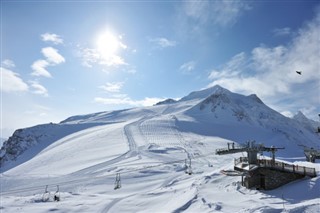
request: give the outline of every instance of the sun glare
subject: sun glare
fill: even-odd
[[[114,35],[109,31],[105,31],[98,35],[97,39],[96,40],[96,47],[100,54],[105,58],[109,58],[114,56],[119,48],[120,42],[116,36]]]

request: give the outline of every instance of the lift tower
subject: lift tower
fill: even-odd
[[[320,126],[318,126],[317,129],[317,133],[320,133]],[[318,114],[319,118],[319,123],[320,121],[320,113]]]
[[[251,164],[257,164],[257,154],[265,151],[267,152],[271,152],[272,154],[272,162],[275,162],[275,152],[279,150],[279,149],[283,149],[285,148],[273,147],[266,147],[262,144],[258,144],[254,141],[249,141],[245,143],[246,144],[236,146],[235,143],[228,143],[228,148],[222,149],[217,149],[216,152],[217,155],[231,154],[236,153],[243,152],[247,152],[248,163]]]
[[[316,163],[315,162],[316,159],[320,159],[320,150],[319,150],[312,148],[304,147],[304,153],[308,162]]]
[[[217,149],[215,154],[219,155],[230,154],[242,152],[247,152],[247,157],[240,157],[239,159],[235,159],[234,164],[234,170],[238,171],[242,177],[241,185],[247,188],[252,188],[270,190],[299,179],[305,177],[305,176],[316,177],[316,173],[315,168],[310,168],[293,164],[289,164],[275,160],[275,152],[279,150],[285,148],[275,147],[266,147],[262,144],[255,143],[255,141],[249,141],[244,144],[240,145],[235,145],[235,143],[228,143],[228,147],[223,149]],[[272,159],[258,159],[257,154],[264,152],[272,152]]]

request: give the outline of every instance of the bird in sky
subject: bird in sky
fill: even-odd
[[[302,71],[296,71],[297,74],[301,75],[302,73]]]

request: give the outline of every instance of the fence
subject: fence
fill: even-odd
[[[317,177],[315,168],[311,168],[303,166],[293,165],[295,164],[289,164],[277,161],[270,160],[264,159],[259,159],[261,160],[257,160],[257,165],[260,167],[270,168],[282,171],[284,171],[299,174],[306,175],[304,176]],[[237,159],[235,159],[235,165],[240,164],[238,163],[246,162],[248,161],[247,157],[241,157]]]

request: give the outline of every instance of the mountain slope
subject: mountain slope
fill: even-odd
[[[242,143],[248,140],[256,140],[267,145],[285,146],[285,150],[278,152],[277,156],[284,160],[319,169],[319,163],[313,164],[305,162],[301,143],[316,147],[319,136],[294,119],[287,118],[268,107],[255,95],[245,96],[233,93],[219,86],[200,91],[194,92],[176,102],[164,103],[155,106],[89,114],[70,117],[59,124],[45,124],[17,131],[9,139],[2,150],[1,167],[1,194],[3,202],[1,209],[7,212],[16,212],[18,207],[23,212],[189,212],[212,212],[216,211],[229,212],[280,212],[285,204],[287,210],[314,212],[318,209],[320,184],[320,178],[306,179],[293,185],[284,186],[280,191],[261,192],[244,189],[239,183],[241,178],[221,175],[221,169],[233,169],[233,158],[242,156],[241,154],[218,156],[214,155],[215,149],[225,147],[228,142]],[[49,185],[50,192],[56,190],[56,185],[60,185],[62,203],[50,202],[42,203],[41,198],[46,185]],[[121,189],[114,190],[115,176],[121,174]],[[185,175],[186,164],[190,163],[187,159],[191,159],[192,175]],[[10,149],[18,151],[13,154]]]
[[[59,124],[46,124],[24,129],[18,130],[9,139],[4,145],[0,151],[0,162],[2,169],[7,168],[11,168],[18,164],[30,159],[46,147],[58,140],[69,135],[69,134],[95,126],[104,125],[111,123],[120,123],[138,120],[142,120],[139,124],[151,122],[156,117],[160,117],[169,118],[168,127],[184,132],[191,132],[202,135],[211,136],[217,136],[242,143],[248,140],[257,140],[269,145],[285,146],[295,153],[302,152],[302,150],[296,146],[303,145],[317,148],[319,136],[314,131],[314,127],[315,123],[310,123],[310,121],[301,114],[299,120],[297,116],[293,119],[288,118],[275,111],[267,106],[255,95],[245,96],[233,93],[219,86],[214,87],[191,93],[185,97],[176,102],[162,103],[156,106],[97,113],[70,117]],[[11,162],[11,167],[6,166],[6,162]],[[27,151],[22,157],[18,157]],[[29,150],[29,146],[34,148]]]
[[[213,87],[216,89],[214,93],[193,107],[186,111],[186,114],[198,121],[197,124],[202,125],[202,129],[208,129],[207,132],[211,132],[206,126],[211,127],[211,131],[216,132],[213,134],[239,142],[250,139],[263,140],[263,142],[269,145],[278,145],[287,146],[302,145],[317,147],[319,136],[314,131],[311,124],[307,123],[302,124],[297,120],[288,118],[265,105],[256,95],[243,96],[243,95],[233,93],[223,88],[217,87]],[[221,126],[225,130],[229,130],[227,135],[221,135],[214,129],[221,129]],[[239,132],[239,134],[233,134],[237,129],[241,129],[246,132]],[[295,150],[300,149],[295,146]],[[186,125],[189,127],[193,125]],[[256,135],[253,130],[257,133]]]
[[[308,129],[312,132],[317,132],[317,131],[320,126],[320,122],[317,122],[307,118],[300,110],[293,118],[293,119],[297,121],[307,129]]]

